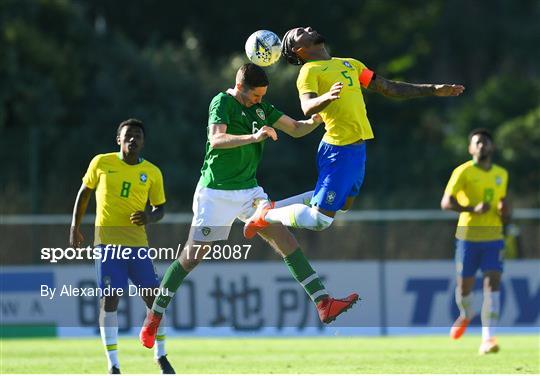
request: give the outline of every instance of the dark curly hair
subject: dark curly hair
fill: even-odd
[[[145,130],[143,122],[137,119],[135,119],[131,118],[120,123],[117,129],[117,135],[120,135],[122,128],[128,126],[135,126],[141,129],[144,136],[145,134]]]
[[[469,134],[468,139],[470,144],[472,138],[476,135],[482,135],[489,139],[492,143],[493,141],[493,137],[491,133],[488,129],[484,128],[479,128],[472,130]]]
[[[282,54],[285,58],[288,63],[294,65],[303,65],[304,63],[293,51],[294,44],[293,35],[294,37],[293,31],[296,29],[292,29],[287,31],[284,36],[282,40]]]

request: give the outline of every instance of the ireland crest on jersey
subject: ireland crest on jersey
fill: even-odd
[[[265,115],[264,111],[260,108],[257,108],[256,110],[256,114],[260,117],[259,118],[264,121],[265,119]]]

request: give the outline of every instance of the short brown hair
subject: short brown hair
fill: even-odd
[[[243,65],[238,69],[236,77],[236,82],[246,86],[249,90],[257,87],[265,87],[269,85],[269,81],[267,76],[265,72],[261,67],[256,65],[252,63],[248,63]]]

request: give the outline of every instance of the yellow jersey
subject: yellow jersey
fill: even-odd
[[[325,124],[326,132],[322,140],[333,145],[346,145],[361,140],[365,140],[375,138],[368,119],[359,79],[365,70],[371,72],[364,64],[357,60],[350,58],[334,58],[327,60],[318,60],[305,63],[300,70],[297,82],[298,94],[315,93],[319,96],[329,91],[333,84],[340,81],[344,85],[341,91],[339,99],[333,101],[323,110],[319,112]],[[369,80],[364,81],[366,88],[369,84]]]
[[[477,214],[469,212],[461,212],[459,218],[456,233],[456,238],[469,241],[490,241],[503,239],[502,221],[497,208],[499,201],[507,196],[508,174],[507,170],[497,165],[493,164],[489,171],[484,170],[475,165],[473,161],[469,161],[456,168],[453,172],[445,190],[445,194],[455,197],[460,205],[465,206],[474,206],[482,202],[486,202],[490,204],[490,210],[482,214]]]
[[[83,179],[83,184],[90,189],[95,189],[96,199],[96,212],[94,244],[113,244],[127,246],[148,246],[147,236],[144,226],[138,226],[130,222],[130,215],[137,211],[144,211],[148,202],[154,206],[162,205],[166,202],[162,174],[159,168],[153,164],[145,160],[135,165],[130,165],[124,162],[118,153],[99,154],[93,158]]]

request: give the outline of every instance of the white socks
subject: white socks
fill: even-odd
[[[166,355],[165,346],[165,315],[163,315],[159,326],[157,332],[155,345],[154,349],[154,353],[155,359],[157,359],[161,357]],[[147,308],[147,314],[151,310]]]
[[[314,191],[309,191],[298,195],[294,196],[275,202],[274,209],[269,210],[265,216],[265,220],[270,223],[281,223],[286,226],[291,227],[305,228],[311,230],[320,231],[329,227],[333,223],[333,218],[323,214],[314,208],[309,206],[310,201],[313,195]]]
[[[265,217],[265,220],[270,223],[281,223],[286,226],[291,227],[304,228],[317,231],[323,230],[329,227],[333,222],[333,218],[325,215],[321,213],[314,208],[300,204],[295,204],[276,209],[272,209],[268,211]]]
[[[115,366],[119,369],[118,353],[117,348],[118,328],[117,311],[107,312],[101,309],[99,318],[100,328],[100,332],[103,344],[104,344],[108,361],[108,370]]]
[[[500,304],[500,291],[493,291],[488,293],[484,293],[484,297],[483,302],[481,315],[482,325],[482,336],[483,342],[493,337],[495,333],[495,326],[499,318]]]
[[[118,325],[117,312],[106,312],[101,309],[99,319],[102,342],[104,344],[108,361],[108,370],[115,366],[120,369],[117,346],[118,340]],[[157,332],[156,341],[156,345],[154,348],[154,355],[157,360],[159,357],[166,355],[165,346],[165,317],[163,317]]]
[[[482,328],[482,340],[485,341],[495,336],[495,327],[499,318],[500,306],[500,291],[495,291],[493,292],[484,292],[483,297],[483,301],[481,314]],[[456,288],[456,302],[460,312],[460,316],[464,317],[470,320],[474,317],[473,298],[473,292],[466,296],[461,296],[460,290]]]
[[[309,205],[314,192],[315,191],[308,191],[310,192],[305,192],[301,194],[280,200],[275,202],[275,204],[274,208],[280,208],[294,204],[300,204]]]
[[[473,294],[472,292],[465,296],[461,296],[461,290],[458,288],[456,288],[455,293],[455,300],[460,312],[460,316],[466,318],[471,321],[475,314],[473,304]]]

